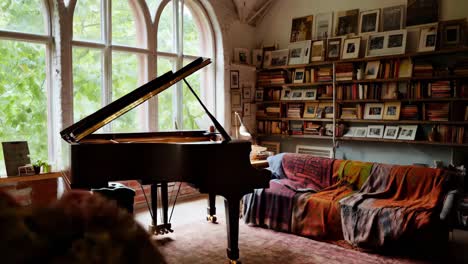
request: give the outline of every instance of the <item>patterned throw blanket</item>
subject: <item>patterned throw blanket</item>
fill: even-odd
[[[395,241],[413,230],[418,230],[428,226],[435,208],[442,199],[442,185],[446,177],[442,170],[411,166],[396,166],[376,164],[368,180],[362,187],[359,192],[340,201],[344,237],[351,244],[362,247],[380,247],[389,242]]]
[[[270,188],[261,190],[255,190],[254,193],[244,196],[244,219],[246,223],[258,225],[265,225],[272,229],[289,232],[291,231],[291,219],[294,197],[299,192],[311,191],[316,192],[330,185],[332,181],[331,176],[331,171],[333,159],[320,158],[302,154],[285,154],[281,161],[284,172],[287,178],[270,180]]]
[[[317,193],[306,193],[297,196],[294,202],[295,206],[292,217],[292,232],[301,235],[324,239],[342,239],[343,237],[341,225],[340,208],[338,201],[347,196],[360,189],[370,174],[373,163],[353,161],[347,161],[335,160],[333,168],[333,178],[337,179],[337,183],[322,191]]]

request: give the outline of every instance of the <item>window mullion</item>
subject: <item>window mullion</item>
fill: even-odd
[[[111,9],[112,7],[111,0],[102,0],[104,14],[102,24],[104,29],[102,29],[105,46],[103,53],[103,75],[102,73],[103,78],[102,101],[102,106],[107,105],[112,102],[112,48],[111,50],[112,38]],[[111,123],[104,127],[104,132],[110,132],[112,129],[112,125]]]
[[[183,65],[182,48],[182,36],[181,31],[182,25],[181,21],[182,16],[181,15],[180,0],[173,0],[174,24],[175,34],[173,34],[175,38],[175,53],[177,54],[176,65],[177,70],[181,69]],[[182,82],[178,82],[175,87],[176,89],[174,94],[173,103],[174,111],[175,115],[175,119],[179,127],[179,129],[183,128],[183,99]]]

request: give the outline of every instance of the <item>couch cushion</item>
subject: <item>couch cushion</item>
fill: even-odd
[[[286,176],[283,170],[282,165],[282,160],[285,154],[286,153],[281,153],[276,155],[268,157],[267,160],[269,164],[269,169],[272,173],[272,178],[277,179],[281,179],[286,178]]]
[[[293,181],[303,184],[303,188],[307,188],[313,191],[319,191],[330,186],[332,183],[331,173],[332,169],[333,159],[313,156],[305,154],[298,154],[288,153],[283,156],[282,165],[284,172],[287,178]]]

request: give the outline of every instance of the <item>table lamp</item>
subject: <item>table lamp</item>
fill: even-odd
[[[239,114],[236,112],[235,111],[235,116],[238,118],[235,120],[236,134],[236,139],[239,139],[239,134],[244,137],[246,137],[250,140],[252,137],[243,123],[241,118]],[[237,119],[239,120],[240,124],[239,128],[237,129],[238,126]]]

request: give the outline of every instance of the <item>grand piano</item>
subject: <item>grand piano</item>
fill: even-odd
[[[72,188],[86,189],[107,187],[109,181],[135,180],[151,185],[152,211],[152,222],[158,233],[165,233],[172,230],[168,218],[168,194],[167,187],[169,182],[186,182],[195,187],[202,193],[209,193],[208,212],[207,220],[215,220],[215,196],[219,195],[225,197],[225,208],[227,231],[227,255],[231,263],[238,263],[239,255],[238,242],[240,198],[255,189],[268,187],[270,172],[266,170],[258,170],[251,165],[249,158],[251,143],[247,141],[233,140],[203,104],[185,78],[191,74],[211,63],[209,59],[199,58],[176,72],[169,72],[149,82],[61,131],[62,138],[70,144],[70,167],[67,175]],[[185,82],[211,119],[218,133],[210,133],[206,131],[187,131],[132,133],[93,133],[120,116],[181,80]],[[158,187],[160,185],[163,214],[163,223],[157,226],[157,201]]]

